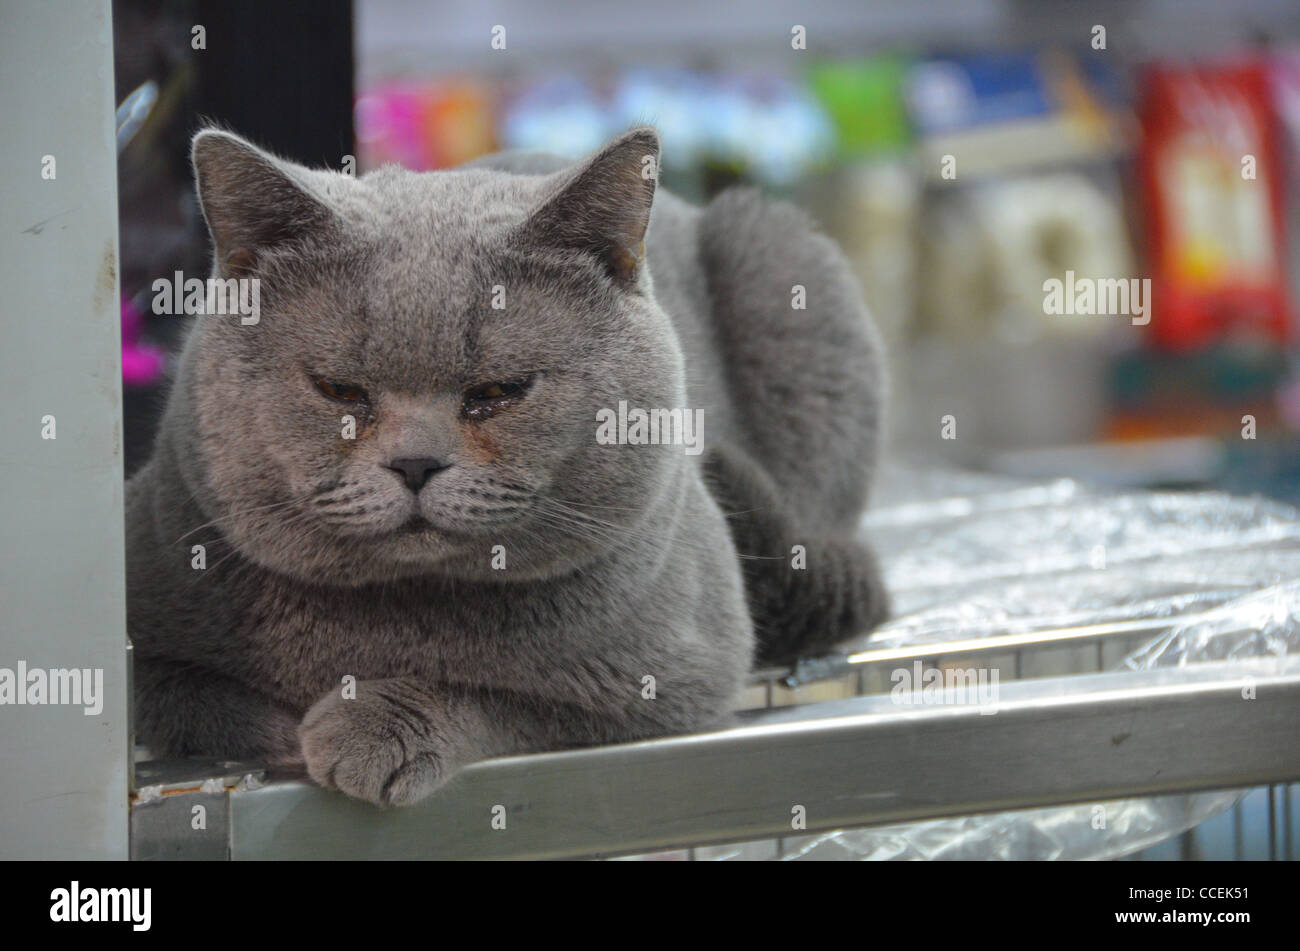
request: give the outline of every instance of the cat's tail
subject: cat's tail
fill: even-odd
[[[740,557],[749,608],[753,617],[758,645],[757,664],[777,664],[825,651],[838,642],[870,631],[889,615],[889,602],[873,552],[850,530],[841,536],[804,528],[782,502],[776,484],[754,460],[736,447],[716,446],[705,456],[704,475],[711,492],[725,515]]]

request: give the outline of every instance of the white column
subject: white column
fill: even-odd
[[[108,0],[0,0],[0,699],[6,671],[59,669],[102,672],[102,710],[87,716],[87,704],[0,704],[0,858],[126,858],[128,842],[128,705],[125,649],[122,425],[112,35]]]

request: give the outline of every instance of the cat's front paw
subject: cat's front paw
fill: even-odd
[[[318,784],[379,805],[410,805],[428,796],[444,782],[449,767],[435,740],[429,698],[414,686],[398,680],[361,681],[355,685],[355,698],[347,698],[340,689],[324,697],[309,710],[297,730],[308,773]]]

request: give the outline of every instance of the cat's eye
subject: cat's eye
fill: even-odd
[[[319,377],[313,377],[313,381],[320,392],[333,399],[345,402],[355,403],[366,400],[366,393],[362,388],[346,384],[335,382]]]
[[[529,388],[533,378],[531,376],[508,381],[497,381],[480,384],[469,388],[463,394],[463,413],[470,418],[483,418],[489,416],[522,398]]]

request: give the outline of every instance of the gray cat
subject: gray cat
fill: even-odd
[[[200,201],[215,247],[214,277],[258,280],[260,317],[194,316],[151,460],[127,485],[130,632],[135,647],[137,736],[158,755],[204,755],[304,765],[318,783],[379,804],[410,804],[432,792],[461,765],[493,755],[621,741],[724,725],[752,664],[782,661],[873,627],[887,610],[872,554],[852,537],[877,457],[884,382],[879,342],[841,255],[797,210],[736,189],[699,209],[655,188],[660,145],[653,129],[633,130],[578,166],[542,156],[500,154],[453,171],[419,174],[388,166],[358,179],[283,162],[225,131],[201,131],[192,144]],[[617,444],[598,438],[599,420],[640,411],[702,411],[702,455],[675,441],[667,413],[656,442],[631,424]]]

